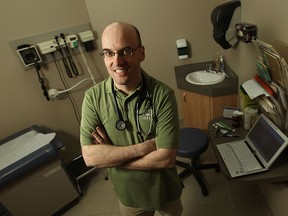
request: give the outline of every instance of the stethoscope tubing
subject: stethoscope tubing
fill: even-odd
[[[139,118],[140,115],[139,110],[140,110],[139,103],[136,103],[135,110],[135,116],[137,129],[138,133],[142,136],[146,136],[150,134],[152,129],[153,119],[153,108],[151,104],[152,102],[151,103],[151,98],[149,94],[148,92],[148,94],[145,98],[147,97],[149,99],[148,104],[149,102],[150,117],[150,121],[149,128],[146,134],[143,130],[142,130]]]
[[[121,131],[126,129],[126,124],[124,120],[121,112],[120,111],[117,100],[116,95],[114,88],[114,86],[112,86],[113,90],[112,88],[114,101],[116,112],[118,117],[118,121],[116,122],[116,126],[115,126],[117,130]],[[112,82],[113,84],[113,81]]]
[[[140,107],[142,103],[143,93],[141,92],[139,97],[137,100],[135,107],[135,119],[137,130],[137,131],[142,137],[145,136],[149,135],[151,133],[153,121],[153,111],[151,98],[152,98],[147,89],[145,85],[143,83],[143,88],[145,88],[146,92],[145,98],[143,101],[146,99],[149,99],[148,104],[150,112],[150,124],[147,133],[146,133],[142,130],[141,125],[139,119],[140,114],[139,113]],[[115,126],[117,130],[122,131],[126,129],[126,124],[124,120],[121,112],[119,108],[116,96],[116,92],[114,88],[114,86],[113,79],[111,84],[113,96],[115,107],[116,112],[118,117],[118,121],[117,121]]]

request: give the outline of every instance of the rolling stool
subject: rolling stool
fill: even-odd
[[[197,164],[197,160],[201,154],[207,150],[209,143],[209,139],[207,134],[201,130],[196,128],[181,128],[180,131],[180,141],[179,146],[177,152],[177,157],[188,158],[191,160],[190,164],[182,162],[183,161],[176,160],[176,165],[186,168],[178,175],[182,179],[189,175],[193,174],[201,189],[203,195],[206,196],[208,195],[208,191],[206,186],[197,169],[209,169],[214,168],[216,172],[220,171],[218,164]]]

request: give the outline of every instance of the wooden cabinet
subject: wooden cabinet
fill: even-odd
[[[179,90],[181,95],[181,104],[183,120],[183,127],[193,127],[201,129],[208,131],[208,125],[209,121],[216,117],[222,116],[223,111],[223,107],[237,107],[237,94],[221,96],[213,97],[199,94],[183,90]]]

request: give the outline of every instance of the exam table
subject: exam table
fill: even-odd
[[[0,141],[0,215],[11,215],[15,216],[20,215],[38,216],[59,215],[68,208],[77,202],[80,195],[79,191],[58,156],[58,152],[64,145],[58,140],[56,135],[53,131],[34,125],[10,136]]]

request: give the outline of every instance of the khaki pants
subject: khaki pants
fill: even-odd
[[[182,199],[178,199],[167,203],[157,211],[163,216],[181,216],[182,212],[183,212],[183,208],[181,200]],[[122,215],[123,216],[154,216],[155,212],[153,211],[144,211],[143,209],[130,207],[125,206],[119,201],[120,210]]]

